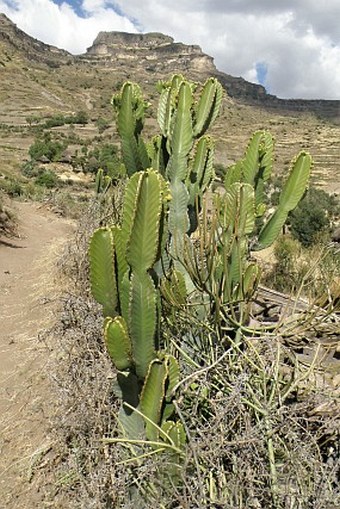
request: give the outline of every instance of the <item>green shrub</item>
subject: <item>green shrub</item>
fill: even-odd
[[[311,207],[305,205],[295,211],[290,220],[292,236],[300,241],[303,246],[308,247],[315,243],[317,235],[321,232],[329,229],[329,220],[324,211],[319,207]]]
[[[63,126],[65,123],[65,119],[63,115],[59,114],[57,114],[50,118],[45,121],[44,126],[44,127],[49,129],[50,128],[54,127]]]
[[[339,200],[334,196],[321,189],[314,187],[310,187],[296,209],[290,213],[288,223],[290,225],[292,236],[300,242],[305,248],[319,242],[321,238],[329,239],[330,227],[332,222],[340,213],[340,209]],[[273,191],[270,196],[270,203],[277,206],[280,191],[282,184],[282,178],[278,178],[273,179],[272,186]]]
[[[90,151],[84,150],[85,157],[83,161],[84,170],[88,172],[95,173],[97,172],[99,168],[103,169],[105,174],[109,175],[113,180],[119,179],[123,174],[121,162],[119,155],[118,147],[114,144],[109,144],[107,143],[94,149]]]
[[[66,147],[66,145],[61,143],[57,141],[53,141],[49,133],[46,133],[42,139],[36,139],[34,143],[30,146],[29,150],[29,154],[32,160],[36,161],[45,156],[49,161],[54,161],[58,159],[63,151]]]
[[[339,205],[335,197],[321,189],[315,188],[310,188],[303,199],[295,210],[291,213],[289,222],[291,227],[291,231],[294,238],[298,240],[303,246],[307,247],[317,242],[320,235],[329,233],[330,229],[331,219],[339,213]]]
[[[29,178],[36,177],[37,177],[39,173],[39,169],[36,164],[35,161],[31,160],[32,161],[26,161],[21,167],[21,171],[22,175]]]
[[[53,171],[49,170],[43,170],[35,180],[35,183],[40,186],[43,186],[47,188],[52,188],[57,187],[60,181],[56,174]]]
[[[108,130],[109,124],[110,126],[110,121],[102,117],[99,117],[96,122],[96,125],[98,129],[99,134],[102,134],[107,128]]]
[[[15,178],[10,177],[3,179],[0,180],[0,189],[4,191],[7,195],[14,198],[22,195],[23,193],[23,188],[22,184]]]
[[[41,118],[39,116],[35,115],[30,115],[25,118],[25,119],[27,123],[28,123],[30,127],[34,124],[38,124],[40,122]]]
[[[58,114],[54,115],[46,120],[43,126],[48,129],[53,127],[57,127],[62,126],[66,124],[88,124],[88,114],[84,111],[80,111],[76,113],[69,115]],[[30,126],[32,122],[31,120]]]
[[[89,120],[88,118],[88,114],[84,111],[82,110],[78,112],[73,116],[73,118],[72,123],[77,124],[87,124]]]

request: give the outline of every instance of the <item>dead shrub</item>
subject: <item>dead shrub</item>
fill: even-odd
[[[59,343],[54,368],[51,372],[56,388],[57,413],[51,424],[55,443],[54,453],[50,460],[46,498],[51,506],[82,509],[135,508],[152,507],[172,509],[220,508],[263,509],[334,509],[340,505],[340,494],[337,480],[339,473],[339,417],[337,413],[315,411],[320,402],[332,404],[336,398],[331,387],[316,385],[312,374],[322,368],[316,364],[305,384],[310,385],[307,393],[297,382],[301,374],[294,363],[294,350],[284,343],[280,334],[265,334],[258,339],[248,338],[235,356],[235,350],[213,340],[214,360],[196,344],[189,353],[199,366],[190,369],[174,346],[174,352],[181,362],[182,381],[176,404],[177,412],[185,427],[188,442],[179,478],[174,483],[168,473],[172,460],[163,454],[148,456],[150,448],[140,450],[146,457],[127,463],[130,453],[122,445],[105,443],[105,439],[118,436],[116,415],[120,404],[114,393],[115,371],[103,345],[101,311],[89,295],[87,275],[87,248],[90,235],[103,219],[103,209],[96,203],[82,221],[78,232],[61,263],[61,270],[70,283],[62,301],[62,311],[52,337]],[[178,342],[190,325],[190,320],[183,321],[179,315],[174,323],[164,322],[165,334]]]

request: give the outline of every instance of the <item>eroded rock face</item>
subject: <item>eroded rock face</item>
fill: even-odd
[[[172,37],[159,33],[135,34],[120,32],[100,32],[91,46],[82,58],[104,63],[114,67],[125,65],[161,74],[165,73],[171,74],[175,72],[191,72],[198,76],[201,74],[203,80],[208,75],[216,76],[221,82],[231,97],[242,100],[250,104],[261,105],[274,109],[306,112],[310,111],[325,118],[340,122],[340,101],[310,100],[290,100],[280,99],[266,92],[265,88],[259,84],[251,83],[240,77],[234,77],[218,71],[215,66],[213,58],[203,53],[200,47],[196,45],[188,45],[175,41]]]
[[[111,60],[118,65],[124,62],[134,63],[141,66],[150,67],[157,71],[169,68],[169,73],[174,69],[183,70],[191,69],[197,72],[210,73],[216,72],[216,68],[213,62],[213,58],[203,53],[201,49],[198,45],[187,45],[175,42],[172,37],[158,33],[134,34],[119,32],[100,32],[91,47],[87,49],[86,57]]]
[[[104,55],[109,56],[121,51],[122,47],[125,51],[134,50],[146,50],[155,49],[161,46],[172,44],[174,41],[172,37],[164,35],[160,33],[136,34],[121,32],[103,32],[103,31],[98,34],[91,47],[87,49],[87,54],[97,55],[99,56]]]
[[[267,93],[264,87],[258,84],[251,83],[240,77],[235,77],[219,71],[215,67],[213,58],[203,52],[198,45],[188,45],[175,41],[172,37],[159,33],[150,33],[100,32],[91,46],[84,55],[75,56],[65,51],[43,43],[31,37],[18,28],[4,14],[0,14],[0,67],[6,67],[11,60],[19,55],[29,64],[46,65],[52,69],[71,64],[97,66],[113,73],[125,70],[128,77],[136,81],[144,80],[151,81],[161,79],[168,79],[173,73],[184,73],[188,78],[203,82],[209,76],[214,76],[219,79],[230,97],[245,103],[270,109],[274,111],[310,112],[340,125],[340,100],[299,100],[281,99]]]

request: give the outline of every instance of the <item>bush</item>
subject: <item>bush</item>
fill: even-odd
[[[50,128],[54,127],[63,126],[65,123],[65,119],[63,115],[59,114],[58,114],[46,120],[44,126],[46,128]]]
[[[274,248],[275,263],[271,271],[265,276],[265,284],[281,292],[290,292],[299,285],[298,259],[301,253],[301,247],[298,241],[287,235],[282,235],[276,242]]]
[[[58,159],[63,151],[66,147],[65,145],[57,141],[52,141],[50,134],[45,134],[42,139],[36,139],[29,149],[29,154],[32,160],[36,161],[45,156],[49,161],[54,161]]]
[[[55,173],[53,171],[49,170],[43,170],[35,180],[35,183],[40,186],[43,186],[47,188],[53,188],[57,187],[59,183],[59,179]]]
[[[329,230],[330,222],[326,215],[325,211],[318,207],[315,207],[305,204],[295,210],[291,218],[290,217],[291,230],[293,237],[298,240],[303,246],[308,247],[315,243],[317,235],[321,232]]]
[[[291,231],[294,238],[298,240],[303,246],[308,247],[315,243],[322,233],[329,233],[331,221],[339,212],[339,205],[335,196],[330,195],[321,189],[315,188],[310,188],[303,199],[295,210],[291,213],[289,222],[291,227]]]
[[[6,178],[0,180],[0,189],[4,191],[7,195],[13,198],[21,196],[23,193],[23,187],[22,185],[17,179],[13,178]]]
[[[84,111],[80,111],[74,114],[66,116],[62,114],[58,114],[54,115],[46,120],[43,126],[48,129],[54,127],[62,126],[66,124],[88,124],[88,114]]]
[[[40,122],[41,118],[39,116],[35,115],[30,115],[25,118],[25,119],[27,123],[28,123],[30,127],[34,124],[38,124]]]
[[[101,134],[108,128],[110,124],[109,120],[106,119],[102,117],[99,117],[96,122],[96,125],[98,129],[99,134]]]
[[[103,169],[105,174],[109,175],[113,180],[119,179],[123,174],[122,166],[120,160],[117,146],[113,144],[104,144],[86,153],[86,159],[84,163],[84,170],[93,173],[97,172],[99,168]]]
[[[22,165],[21,170],[22,175],[29,178],[36,177],[37,177],[39,173],[39,169],[36,165],[35,161],[30,160],[32,161],[27,161]]]
[[[68,123],[81,124],[87,124],[89,120],[88,118],[88,114],[84,111],[78,111],[73,117],[73,121]]]

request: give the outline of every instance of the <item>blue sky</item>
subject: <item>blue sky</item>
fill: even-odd
[[[84,11],[82,7],[82,0],[70,0],[66,3],[69,3],[73,8],[77,15],[82,17],[86,17],[86,13]],[[60,6],[61,4],[65,3],[65,0],[53,0],[54,3]]]
[[[64,3],[68,3],[73,9],[77,15],[81,17],[86,18],[90,16],[90,13],[83,6],[83,0],[52,0],[53,2],[59,6],[60,6]],[[124,12],[122,10],[119,5],[115,4],[115,2],[112,2],[108,1],[103,3],[105,7],[105,4],[107,8],[112,10],[116,12],[118,14],[122,16],[124,16]]]
[[[199,44],[204,52],[214,57],[216,66],[221,70],[235,76],[241,76],[250,81],[263,83],[271,93],[284,98],[340,99],[340,0],[253,0],[160,0],[0,0],[0,9],[25,32],[47,43],[66,49],[75,54],[83,53],[92,43],[99,31],[162,32],[185,44]]]
[[[257,62],[255,65],[256,72],[256,76],[259,83],[267,87],[269,93],[270,91],[267,82],[268,66],[266,62]]]

